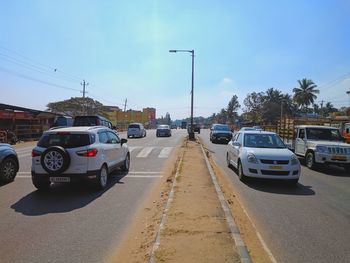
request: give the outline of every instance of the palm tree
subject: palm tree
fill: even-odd
[[[315,88],[318,86],[311,80],[305,78],[301,80],[298,80],[299,86],[299,88],[294,88],[293,90],[294,94],[293,98],[298,105],[305,109],[309,105],[314,103],[314,100],[318,97],[314,94],[319,94],[319,90]]]

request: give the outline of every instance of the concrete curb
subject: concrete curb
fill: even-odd
[[[207,157],[202,144],[201,143],[201,147],[203,155],[205,159],[206,163],[208,169],[213,182],[220,201],[223,210],[233,239],[242,263],[252,263],[251,259],[246,246],[242,239],[238,228],[234,221],[233,217],[230,210],[226,200],[217,181],[216,176],[213,170]]]
[[[178,178],[180,172],[180,168],[182,164],[183,158],[184,155],[182,155],[176,170],[176,172],[169,196],[167,202],[166,206],[163,212],[160,225],[158,230],[156,236],[155,242],[153,246],[149,263],[156,263],[155,256],[155,252],[158,248],[160,245],[160,236],[166,222],[167,214],[168,211],[173,200],[174,194],[174,190],[176,186],[177,182],[177,176]]]

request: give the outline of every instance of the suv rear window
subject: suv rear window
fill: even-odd
[[[60,146],[64,148],[75,148],[90,145],[94,139],[95,138],[90,138],[89,134],[66,134],[53,133],[49,134],[44,134],[39,141],[38,144],[39,147],[47,148],[51,146]]]
[[[128,128],[136,128],[140,129],[140,125],[136,124],[130,124]]]

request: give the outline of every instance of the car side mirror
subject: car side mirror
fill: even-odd
[[[231,143],[233,144],[231,145],[239,147],[241,146],[240,142],[235,141]]]
[[[121,145],[125,144],[126,142],[127,144],[127,139],[123,138],[121,140]]]

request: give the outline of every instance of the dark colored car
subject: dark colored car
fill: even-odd
[[[193,127],[193,131],[198,133],[199,135],[200,133],[200,125],[199,124],[195,124],[194,122]],[[188,132],[190,132],[191,128],[191,124],[189,124],[188,127]]]
[[[4,183],[8,183],[14,180],[15,177],[19,169],[19,164],[17,154],[13,148],[8,144],[5,144],[1,143],[0,146],[0,181]]]
[[[156,137],[167,136],[165,137],[170,137],[171,135],[171,130],[169,126],[170,125],[159,125],[156,131]]]
[[[98,115],[93,115],[95,116],[76,116],[74,119],[73,126],[105,126],[112,129],[113,128],[112,125],[111,121],[103,117]]]
[[[210,130],[210,141],[214,143],[219,142],[223,142],[228,143],[232,138],[232,133],[229,126],[224,124],[213,124]]]

